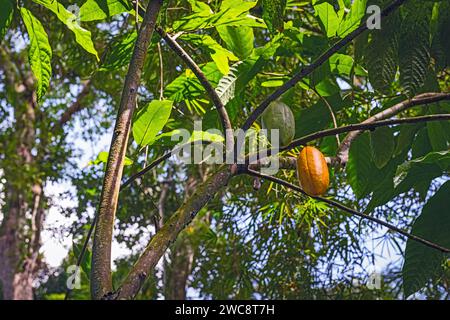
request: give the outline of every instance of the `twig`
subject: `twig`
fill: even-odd
[[[303,82],[304,84],[311,88],[322,101],[324,102],[328,109],[332,118],[334,128],[336,128],[338,127],[336,118],[333,110],[331,106],[325,97],[322,96],[315,87],[316,86],[309,86],[309,84],[304,81]],[[340,146],[340,139],[338,134],[336,134],[336,139],[338,147]]]
[[[160,70],[160,100],[163,100],[164,98],[164,94],[163,96],[164,90],[164,69],[162,52],[160,43],[158,41],[157,46],[159,58]]]
[[[437,244],[425,239],[407,232],[401,229],[386,222],[371,216],[364,214],[353,209],[345,206],[338,202],[323,197],[315,196],[311,196],[307,194],[304,190],[299,187],[281,179],[271,176],[265,175],[251,169],[247,169],[246,171],[249,175],[258,177],[262,179],[266,179],[273,182],[284,186],[300,193],[304,195],[312,198],[326,203],[332,206],[340,209],[346,212],[359,217],[365,219],[369,220],[401,234],[412,240],[419,242],[429,247],[440,251],[445,253],[449,253],[450,249],[441,246]]]
[[[309,65],[303,68],[290,79],[264,100],[250,115],[247,119],[242,128],[244,132],[248,130],[256,120],[264,111],[272,101],[274,101],[304,78],[309,75],[329,59],[333,55],[352,41],[362,33],[368,29],[366,20],[360,26],[338,42],[325,52],[322,55]],[[385,17],[402,5],[407,0],[396,0],[387,7],[381,12],[381,17]]]
[[[150,164],[126,180],[121,186],[120,191],[124,190],[126,188],[134,181],[144,175],[149,171],[181,150],[185,147],[190,145],[193,144],[194,142],[189,142],[178,147],[166,153],[155,160]],[[201,141],[202,144],[207,143],[207,141]],[[195,143],[199,143],[199,141],[196,141]]]

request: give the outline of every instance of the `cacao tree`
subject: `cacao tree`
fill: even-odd
[[[448,298],[450,231],[449,198],[450,42],[450,0],[312,0],[308,1],[88,0],[77,2],[58,0],[6,1],[0,2],[0,178],[0,286],[3,299],[95,299],[276,298],[289,299]],[[41,235],[46,229],[45,219],[54,209],[67,218],[67,225],[51,232],[73,238],[73,244],[59,269],[49,267],[43,254]],[[367,266],[376,267],[377,254],[394,260],[380,271],[384,283],[375,290],[362,284],[371,276]],[[67,191],[74,204],[65,204],[49,190],[54,185],[71,184]],[[90,142],[96,155],[87,165],[78,163],[86,149],[77,145],[81,140]],[[127,248],[128,255],[113,260],[114,240]],[[80,266],[79,286],[70,286],[74,270]],[[99,149],[99,140],[106,135],[111,141],[108,150]],[[278,129],[279,141],[265,130]],[[279,170],[270,173],[271,161],[276,161]],[[397,262],[385,250],[396,251]]]

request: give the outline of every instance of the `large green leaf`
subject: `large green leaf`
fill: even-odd
[[[76,42],[84,49],[88,52],[96,56],[98,60],[98,54],[95,48],[91,38],[91,32],[81,27],[78,22],[76,17],[73,13],[68,11],[64,6],[55,0],[32,0],[35,2],[42,5],[53,12],[63,24],[65,24],[69,30],[70,30],[74,33]]]
[[[9,0],[3,0],[0,5],[0,43],[8,29],[13,17],[14,9],[12,2]]]
[[[137,34],[134,30],[133,32],[126,34],[119,39],[114,42],[107,54],[100,68],[101,71],[111,71],[119,69],[122,67],[127,66],[130,62],[132,55],[136,38],[137,38]]]
[[[335,11],[333,6],[327,2],[323,2],[314,6],[315,13],[319,18],[321,22],[328,37],[330,38],[335,36],[342,20],[342,15],[340,15]]]
[[[286,0],[262,0],[263,14],[263,18],[269,30],[272,34],[283,31],[284,19],[284,13],[286,6]]]
[[[428,135],[431,145],[434,151],[448,150],[448,143],[450,136],[448,123],[444,122],[436,122],[432,121],[427,123],[427,127]]]
[[[132,10],[129,1],[123,0],[88,0],[80,7],[79,17],[81,21],[88,21],[103,20],[109,17],[125,12]]]
[[[196,47],[204,48],[208,52],[220,71],[224,74],[229,73],[229,61],[237,61],[238,59],[233,53],[228,50],[224,48],[216,41],[210,36],[205,34],[184,34],[179,38],[190,43]]]
[[[408,238],[405,253],[405,259],[402,271],[403,279],[403,285],[405,296],[407,297],[421,289],[428,281],[435,280],[442,271],[442,265],[445,255],[441,252],[435,249],[430,248]],[[446,247],[450,247],[450,214],[449,210],[450,206],[450,181],[447,181],[425,205],[422,210],[421,214],[414,223],[412,229],[413,234],[424,238]]]
[[[375,164],[378,168],[382,168],[388,163],[392,156],[395,147],[395,143],[392,129],[388,127],[381,127],[370,133],[370,144],[372,153],[372,157]]]
[[[437,66],[442,69],[450,65],[450,41],[448,41],[448,33],[450,29],[450,1],[440,1],[438,9],[438,14],[439,14],[436,25],[436,32],[433,36],[432,53],[436,61]]]
[[[409,96],[413,96],[421,88],[425,82],[430,63],[430,52],[431,48],[430,37],[430,25],[433,3],[420,0],[411,0],[406,3],[405,8],[405,15],[400,32],[399,59],[400,75],[400,81],[405,91]]]
[[[241,61],[248,57],[252,53],[254,46],[254,38],[253,29],[250,27],[221,26],[220,26],[216,28],[219,33],[219,35],[225,43],[227,48],[237,56]]]
[[[373,177],[376,175],[377,169],[372,160],[371,153],[369,134],[365,133],[355,139],[351,145],[349,153],[349,158],[346,167],[347,178],[349,183],[357,198],[360,199],[368,195],[372,191],[373,183]]]
[[[198,79],[190,69],[186,69],[184,72],[167,85],[164,91],[166,97],[175,102],[178,102],[196,99],[204,95],[205,89],[200,83]],[[216,64],[213,62],[208,62],[200,68],[207,78],[213,85],[217,84],[222,76],[221,72],[217,68]]]
[[[28,52],[28,57],[32,70],[37,82],[36,89],[38,100],[44,95],[49,86],[52,70],[51,65],[52,51],[48,40],[48,36],[39,20],[26,8],[22,7],[20,10],[21,14],[23,20],[29,36],[30,44]]]
[[[402,126],[396,140],[396,147],[394,151],[394,156],[398,156],[400,154],[405,150],[411,148],[412,143],[416,134],[419,129],[419,125],[405,125],[407,126]]]
[[[337,31],[338,36],[342,38],[344,37],[359,27],[361,21],[365,15],[366,11],[367,0],[353,0],[350,11],[346,16],[344,20],[341,22]]]
[[[242,27],[246,26],[251,27],[265,27],[264,21],[248,14],[248,11],[256,5],[257,1],[225,0],[221,4],[220,11],[214,14],[208,5],[197,1],[191,1],[191,4],[194,14],[182,17],[173,23],[173,29],[177,31],[194,31],[194,30],[210,28],[224,25]]]
[[[377,90],[383,91],[389,88],[395,79],[398,67],[398,56],[399,36],[398,29],[401,23],[399,11],[396,11],[384,20],[382,28],[379,30],[376,29],[371,32],[371,40],[364,51],[364,56],[368,71],[370,83]]]
[[[394,178],[394,183],[397,187],[406,177],[409,171],[414,167],[419,167],[424,164],[436,164],[444,170],[447,170],[450,166],[450,150],[444,150],[446,151],[431,152],[424,156],[419,158],[408,161],[404,163],[397,168],[396,174]]]
[[[170,116],[172,108],[173,101],[167,100],[153,100],[144,108],[138,112],[137,117],[133,124],[132,130],[134,139],[138,145],[142,147],[151,144],[155,139],[158,134],[163,128],[167,122]]]

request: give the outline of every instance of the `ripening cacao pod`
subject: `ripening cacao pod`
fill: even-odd
[[[292,140],[295,134],[295,120],[294,115],[291,110],[287,105],[280,101],[274,101],[268,105],[262,116],[263,127],[268,130],[268,134],[270,135],[270,129],[278,129],[279,133],[280,145],[285,146],[289,144]]]
[[[300,153],[297,158],[297,171],[300,185],[307,194],[313,196],[319,196],[325,193],[329,185],[329,173],[326,161],[324,156],[316,147],[306,146]]]

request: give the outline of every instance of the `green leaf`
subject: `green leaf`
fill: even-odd
[[[67,10],[64,6],[55,0],[32,0],[35,2],[42,5],[54,13],[61,22],[66,25],[68,29],[74,33],[76,42],[84,49],[88,52],[94,55],[99,60],[98,54],[95,48],[91,38],[91,32],[85,29],[80,26],[75,15]]]
[[[238,59],[233,53],[224,48],[210,36],[205,34],[185,34],[179,37],[181,39],[188,42],[197,47],[201,47],[205,48],[210,55],[213,60],[216,64],[218,69],[224,74],[228,74],[230,70],[229,67],[229,61],[237,61]]]
[[[436,279],[443,270],[442,266],[445,256],[442,252],[428,247],[415,241],[408,239],[406,244],[405,259],[402,271],[405,298],[416,292],[426,285],[427,282]],[[412,229],[412,234],[419,236],[434,242],[442,246],[450,247],[450,216],[449,212],[450,202],[450,181],[446,181],[441,187],[429,200],[423,208],[421,214],[414,223]]]
[[[254,46],[254,38],[253,29],[250,27],[221,26],[220,26],[216,28],[221,38],[225,43],[227,48],[237,56],[241,61],[248,57],[252,53]]]
[[[378,128],[372,132],[370,132],[370,144],[372,153],[372,157],[376,166],[380,169],[384,167],[389,161],[392,157],[394,151],[395,145],[392,129],[386,126]]]
[[[97,155],[97,156],[95,160],[93,160],[89,161],[88,166],[95,165],[97,165],[101,163],[106,164],[108,160],[109,152],[103,151]],[[124,162],[124,166],[127,166],[133,164],[133,160],[132,160],[127,157],[125,157]]]
[[[368,134],[364,133],[352,142],[349,152],[349,159],[346,168],[347,178],[349,183],[357,198],[360,199],[368,195],[372,191],[373,183],[373,176],[376,175],[377,169],[372,160],[371,154],[370,141]]]
[[[135,42],[138,34],[134,31],[123,36],[119,39],[114,42],[106,56],[99,70],[102,71],[112,71],[117,70],[128,65],[131,59],[134,47]]]
[[[396,174],[394,178],[394,185],[397,187],[406,177],[410,170],[414,167],[421,167],[418,165],[429,164],[436,164],[444,170],[447,170],[450,166],[450,149],[445,151],[431,152],[424,156],[419,158],[408,161],[404,163],[397,168]]]
[[[448,149],[448,143],[450,135],[448,130],[449,128],[447,123],[443,122],[432,121],[427,123],[427,127],[428,135],[431,145],[434,151],[439,151]]]
[[[431,48],[430,37],[430,25],[432,9],[433,4],[429,2],[425,2],[421,0],[413,0],[405,3],[405,15],[400,32],[399,57],[400,77],[400,82],[408,96],[414,96],[418,90],[422,87],[425,82],[430,63],[430,52]]]
[[[173,101],[167,100],[153,100],[144,108],[138,112],[137,117],[133,124],[132,130],[134,139],[139,146],[143,147],[150,144],[154,142],[157,135],[163,128],[167,122],[170,116],[172,108]]]
[[[164,91],[165,95],[171,100],[175,102],[192,101],[204,95],[205,90],[197,78],[190,69],[186,69],[183,73],[173,80],[171,83],[167,85]],[[202,66],[201,69],[207,78],[213,85],[217,84],[222,76],[221,72],[217,68],[216,63],[210,62]]]
[[[364,50],[364,58],[366,63],[369,76],[369,81],[375,90],[384,91],[390,88],[391,84],[395,79],[398,67],[398,59],[399,37],[398,29],[401,21],[399,11],[394,12],[383,21],[383,27],[379,30],[374,30],[370,33],[372,37],[370,42]]]
[[[28,9],[23,7],[20,9],[21,15],[29,36],[30,44],[28,55],[29,60],[32,70],[37,82],[36,89],[38,100],[40,100],[47,90],[50,82],[52,70],[51,65],[52,51],[49,43],[47,34],[44,29],[40,21],[35,17],[32,14]]]
[[[103,20],[109,17],[125,12],[129,12],[132,8],[128,1],[122,0],[88,0],[80,7],[79,17],[81,21],[88,21]]]
[[[11,1],[9,0],[3,0],[0,5],[0,42],[2,41],[11,23],[13,17],[14,11],[14,7]]]
[[[361,21],[366,14],[366,10],[367,0],[354,0],[351,7],[350,12],[346,15],[345,19],[341,22],[337,31],[338,36],[342,38],[344,37],[353,31],[358,28],[361,23]]]
[[[409,125],[401,127],[401,128],[396,140],[396,147],[394,151],[394,156],[398,156],[400,154],[405,150],[410,148],[416,134],[419,129],[420,128],[416,125]]]
[[[439,70],[443,70],[446,67],[450,66],[450,41],[448,41],[448,32],[450,29],[450,1],[443,1],[439,3],[438,12],[439,15],[437,20],[436,27],[436,32],[433,38],[432,49],[432,53],[436,61],[437,66]]]
[[[221,4],[220,11],[214,14],[207,4],[198,5],[199,1],[191,1],[191,4],[194,14],[183,17],[173,23],[173,29],[176,31],[191,31],[226,25],[240,27],[259,27],[264,28],[265,26],[264,22],[260,19],[250,15],[248,11],[256,5],[257,1],[228,0],[224,0]]]
[[[335,11],[333,6],[327,2],[323,2],[314,6],[315,13],[319,18],[326,32],[328,38],[331,38],[335,36],[339,27],[339,25],[342,19],[342,16],[339,16]]]
[[[286,0],[262,0],[263,14],[263,18],[269,30],[273,34],[283,31],[284,21],[284,13],[286,6]]]

